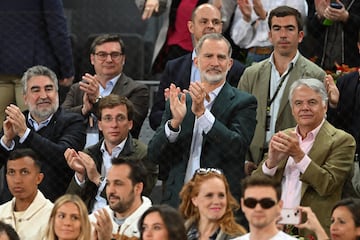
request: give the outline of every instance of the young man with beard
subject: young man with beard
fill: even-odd
[[[125,236],[130,238],[134,237],[140,238],[140,232],[138,228],[138,221],[143,213],[152,205],[150,199],[141,195],[145,185],[144,179],[146,178],[146,170],[141,162],[123,158],[114,158],[112,161],[112,165],[107,175],[106,184],[106,194],[109,205],[93,213],[89,217],[94,229],[93,228],[92,238],[98,240],[121,239]]]
[[[59,107],[58,84],[58,80],[54,72],[48,68],[40,65],[29,68],[24,74],[22,78],[22,82],[24,98],[25,103],[29,110],[22,113],[18,106],[11,104],[6,108],[5,112],[7,116],[3,126],[3,131],[0,135],[0,167],[3,166],[12,150],[20,148],[30,148],[38,154],[40,160],[43,164],[43,170],[45,177],[39,188],[45,196],[52,201],[65,193],[66,189],[70,182],[74,172],[68,167],[64,157],[64,153],[67,148],[71,147],[77,150],[81,150],[85,144],[85,126],[81,115],[73,113],[66,113]],[[0,197],[1,201],[8,201],[11,197],[6,188],[0,192]]]
[[[239,182],[245,176],[243,167],[246,153],[253,135],[256,123],[256,99],[248,93],[242,92],[230,86],[226,81],[226,75],[232,64],[230,43],[220,34],[216,33],[203,35],[196,47],[197,57],[193,60],[200,71],[201,81],[190,83],[189,89],[183,92],[174,84],[170,85],[168,102],[163,116],[162,123],[149,143],[148,152],[148,157],[150,161],[157,163],[162,171],[166,173],[164,194],[162,201],[175,207],[179,205],[179,193],[184,183],[188,182],[197,168],[220,168],[228,178],[231,192],[238,200],[240,197]]]

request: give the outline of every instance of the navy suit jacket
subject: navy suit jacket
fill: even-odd
[[[74,76],[74,70],[71,46],[70,36],[68,32],[62,2],[61,0],[0,0],[0,7],[0,74],[22,75],[25,70],[35,65],[43,65],[48,67],[54,71],[60,79],[68,77]]]
[[[149,118],[151,128],[155,130],[160,124],[163,113],[165,109],[165,105],[164,90],[169,87],[171,83],[173,83],[182,90],[184,89],[188,89],[190,82],[192,62],[192,52],[181,57],[171,60],[167,63],[164,71],[161,77],[160,82],[159,88],[153,104]],[[240,62],[234,59],[233,64],[227,75],[227,83],[228,81],[232,87],[237,87],[239,80],[243,73],[245,68]]]
[[[245,177],[244,168],[245,155],[247,151],[254,133],[256,122],[256,114],[257,102],[255,97],[232,87],[227,82],[223,87],[214,101],[211,111],[215,118],[215,121],[211,129],[207,134],[203,133],[203,138],[200,161],[200,167],[218,168],[222,169],[229,182],[231,192],[236,199],[240,199],[240,192],[241,188],[240,183],[241,179]],[[184,183],[184,179],[187,165],[189,159],[195,116],[191,110],[192,101],[188,94],[186,100],[187,112],[182,123],[180,132],[175,142],[170,143],[165,133],[165,124],[167,120],[172,118],[168,102],[163,116],[162,123],[149,143],[148,148],[148,159],[153,162],[159,165],[159,178],[167,183],[163,197],[163,202],[175,207],[179,205],[179,193]]]
[[[74,173],[68,166],[64,154],[67,148],[72,148],[78,151],[82,150],[85,144],[86,137],[85,132],[85,126],[81,115],[73,113],[67,113],[60,108],[54,114],[47,126],[37,131],[26,121],[27,126],[30,130],[30,133],[23,143],[20,143],[18,135],[14,140],[15,144],[14,149],[23,148],[30,148],[36,152],[42,164],[42,171],[44,174],[44,178],[39,187],[40,191],[44,194],[45,197],[52,201],[65,193],[68,186]],[[0,168],[5,164],[10,152],[8,151],[0,144]],[[0,191],[0,202],[5,202],[11,200],[7,186],[2,193]],[[24,112],[25,118],[27,121],[29,111]],[[0,135],[0,139],[4,135],[3,130]]]

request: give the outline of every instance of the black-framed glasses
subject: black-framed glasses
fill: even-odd
[[[262,208],[265,209],[269,209],[273,207],[276,203],[273,199],[269,198],[263,198],[259,200],[258,200],[254,198],[247,198],[245,199],[244,200],[244,205],[247,207],[252,209],[255,208],[258,203],[259,203]]]
[[[217,168],[200,168],[196,170],[195,173],[195,174],[204,175],[211,173],[221,174],[219,175],[223,174],[222,170]]]
[[[124,54],[120,52],[113,52],[109,53],[101,51],[94,54],[98,57],[98,58],[101,62],[102,61],[106,60],[109,55],[110,55],[111,59],[115,61],[120,59],[120,57]]]

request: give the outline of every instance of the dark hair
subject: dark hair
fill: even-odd
[[[138,228],[140,231],[140,240],[143,240],[143,235],[144,231],[143,224],[146,216],[154,212],[158,212],[164,223],[168,233],[168,239],[173,240],[187,240],[186,229],[185,231],[184,220],[176,209],[167,205],[153,205],[153,206],[146,210],[141,217],[138,222]]]
[[[93,41],[90,47],[90,52],[91,54],[95,54],[95,50],[97,46],[101,45],[108,42],[117,42],[119,43],[122,54],[125,54],[125,45],[123,41],[118,34],[104,34],[97,36]]]
[[[333,208],[332,209],[331,213],[333,213],[335,209],[342,206],[347,208],[350,211],[356,227],[360,227],[360,199],[354,198],[346,198],[337,202]],[[357,237],[357,239],[360,239],[360,237]]]
[[[137,184],[138,183],[143,183],[143,189],[147,188],[146,187],[147,171],[145,167],[141,161],[140,160],[130,156],[130,157],[119,156],[115,158],[111,159],[112,165],[120,165],[124,164],[129,166],[131,170],[129,175],[128,177],[131,181],[133,185]]]
[[[20,158],[27,157],[31,157],[29,158],[33,159],[35,166],[40,172],[41,170],[41,165],[42,165],[36,152],[29,148],[18,148],[20,149],[16,149],[10,152],[8,159],[8,161],[12,161],[16,160]]]
[[[272,10],[271,11],[268,18],[268,25],[270,30],[271,30],[272,24],[272,18],[275,17],[279,17],[294,16],[296,20],[298,26],[298,31],[302,31],[303,29],[303,21],[301,15],[301,14],[297,9],[287,6],[283,5],[285,6],[280,6]]]
[[[281,184],[277,182],[271,178],[267,176],[257,175],[253,175],[245,178],[242,182],[242,197],[244,197],[245,190],[250,187],[262,186],[263,187],[272,187],[275,191],[276,192],[277,200],[280,200],[281,198]]]
[[[120,105],[125,105],[127,109],[127,117],[129,121],[134,119],[134,108],[133,104],[127,97],[118,95],[116,94],[111,94],[107,96],[102,98],[99,103],[98,110],[98,115],[99,119],[101,119],[102,111],[103,109],[108,108],[113,108]]]
[[[4,233],[8,236],[9,240],[20,240],[20,239],[17,233],[12,226],[1,221],[0,222],[0,236]]]

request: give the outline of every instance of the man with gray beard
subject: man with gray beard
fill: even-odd
[[[85,126],[82,118],[80,114],[70,113],[66,113],[59,107],[58,86],[58,81],[54,72],[48,68],[43,66],[35,66],[28,69],[21,78],[25,104],[30,109],[22,113],[18,106],[11,104],[5,109],[6,118],[3,124],[3,129],[0,135],[0,168],[5,164],[10,152],[15,149],[22,148],[29,148],[35,151],[38,155],[43,167],[44,179],[38,187],[47,199],[53,201],[58,197],[64,194],[71,179],[74,173],[68,166],[63,154],[67,148],[75,148],[77,151],[83,149],[85,142]],[[6,185],[0,193],[0,203],[5,202],[12,199]]]
[[[182,91],[172,83],[169,89],[169,99],[166,104],[166,108],[160,126],[151,140],[148,147],[148,159],[159,165],[160,171],[168,175],[164,176],[165,186],[162,201],[174,207],[179,205],[179,193],[184,183],[191,179],[196,169],[200,168],[220,168],[228,178],[230,189],[236,199],[240,199],[240,180],[245,176],[243,167],[246,153],[252,139],[256,123],[256,111],[257,103],[255,97],[230,86],[226,81],[226,75],[232,64],[231,54],[232,50],[230,44],[221,34],[213,33],[202,36],[196,47],[196,55],[194,62],[200,71],[200,82],[191,82],[188,90]]]

